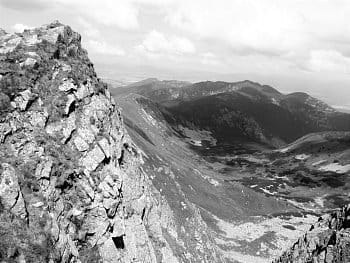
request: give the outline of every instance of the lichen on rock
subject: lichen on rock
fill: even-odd
[[[57,22],[15,34],[0,33],[0,161],[0,262],[7,262],[107,262],[167,262],[166,258],[177,261],[169,245],[162,236],[162,227],[159,223],[149,227],[153,220],[158,221],[160,216],[152,185],[139,167],[141,161],[139,152],[126,133],[120,113],[105,84],[98,79],[86,52],[81,46],[81,37],[69,27]],[[159,234],[162,244],[156,244],[150,238],[149,229]]]
[[[346,263],[350,262],[350,204],[340,210],[336,211],[331,214],[325,215],[319,218],[318,222],[311,226],[310,230],[296,242],[295,242],[291,248],[283,253],[279,258],[274,261],[274,263],[284,263],[295,262],[302,263],[306,262],[321,263]]]

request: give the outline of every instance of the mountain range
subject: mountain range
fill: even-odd
[[[269,86],[247,81],[231,83],[210,81],[194,83],[172,80],[147,79],[124,87],[111,88],[111,92],[121,107],[126,126],[132,138],[145,154],[145,163],[148,173],[154,173],[153,183],[169,198],[174,184],[179,186],[186,203],[194,204],[199,208],[204,223],[209,227],[218,247],[227,262],[268,262],[279,255],[281,250],[286,248],[303,232],[310,229],[311,223],[324,213],[333,211],[349,202],[350,140],[350,115],[336,111],[325,103],[304,93],[283,94]],[[169,183],[161,183],[166,177],[162,169],[174,175]],[[183,211],[183,207],[172,206],[177,200],[168,200],[173,211]]]
[[[350,135],[349,114],[341,113],[305,93],[282,94],[272,87],[248,81],[232,83],[224,82],[203,82],[195,83],[149,79],[126,86],[118,81],[99,79],[85,49],[81,46],[81,36],[68,26],[56,21],[50,24],[12,34],[0,31],[0,262],[164,262],[168,263],[207,262],[333,262],[350,263],[349,213]]]
[[[350,130],[350,115],[336,111],[325,103],[304,93],[298,92],[285,95],[270,86],[248,81],[230,83],[226,82],[200,82],[192,84],[187,82],[177,81],[160,81],[156,79],[149,79],[124,87],[113,90],[113,94],[118,95],[134,93],[144,96],[161,105],[161,110],[169,123],[181,133],[181,127],[209,130],[220,145],[233,144],[244,141],[261,143],[271,147],[279,147],[295,140],[309,133],[325,131],[343,131]]]

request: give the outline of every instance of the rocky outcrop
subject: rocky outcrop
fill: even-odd
[[[320,217],[317,223],[313,225],[307,233],[302,237],[287,251],[278,259],[273,262],[276,263],[302,263],[306,262],[321,263],[346,263],[350,262],[350,205],[349,205],[341,210],[325,216]]]
[[[171,228],[171,217],[166,218],[168,206],[155,190],[142,170],[139,166],[142,160],[138,150],[133,144],[125,130],[120,113],[104,84],[97,77],[92,64],[87,57],[87,53],[81,46],[80,35],[67,26],[56,22],[39,28],[25,31],[21,34],[8,34],[0,32],[0,231],[0,262],[178,262],[163,234],[164,229]]]

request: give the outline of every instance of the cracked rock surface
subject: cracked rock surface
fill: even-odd
[[[302,237],[287,251],[278,259],[273,262],[276,263],[304,263],[308,262],[319,263],[346,263],[350,262],[350,204],[341,210],[325,216],[320,217],[317,223],[311,226],[310,230]]]
[[[104,84],[98,79],[86,52],[81,46],[80,35],[67,26],[55,22],[36,29],[26,30],[20,34],[0,33],[0,219],[0,262],[179,262],[162,231],[171,226],[171,213],[167,214],[167,206],[151,184],[147,177],[139,167],[141,160],[139,151],[133,144],[125,130],[120,113]],[[169,218],[161,221],[161,217]]]

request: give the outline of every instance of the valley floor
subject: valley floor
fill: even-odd
[[[126,125],[133,139],[143,152],[144,162],[143,169],[152,179],[154,185],[166,199],[173,212],[177,227],[187,244],[195,249],[201,242],[201,235],[195,232],[192,218],[194,209],[199,212],[199,219],[207,226],[208,236],[222,253],[227,262],[269,262],[299,238],[321,214],[332,210],[347,202],[350,183],[347,166],[335,162],[338,155],[329,160],[328,153],[313,155],[303,153],[293,154],[287,150],[275,151],[254,146],[230,149],[230,154],[223,154],[229,151],[222,149],[206,131],[185,130],[186,137],[181,136],[172,129],[155,109],[141,103],[138,99],[138,95],[129,95],[117,100],[122,108]]]

